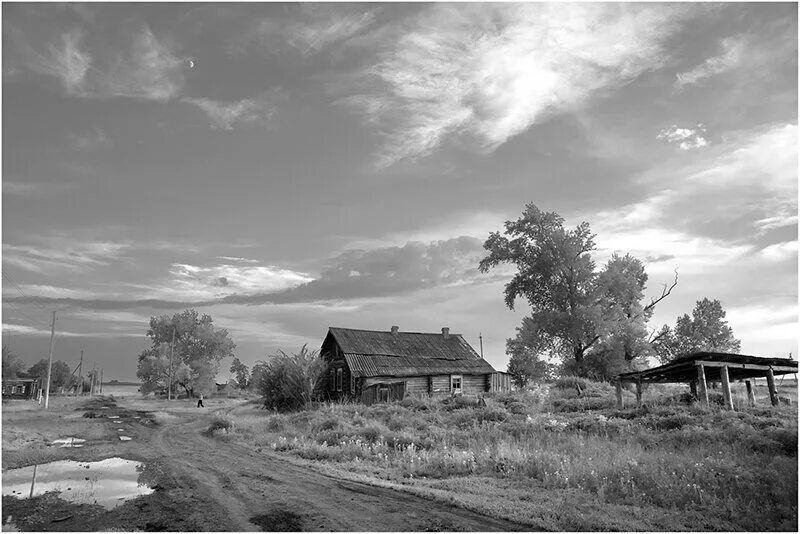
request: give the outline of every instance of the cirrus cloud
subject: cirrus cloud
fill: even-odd
[[[351,91],[338,101],[362,113],[368,123],[379,125],[385,140],[377,161],[379,168],[430,154],[451,137],[465,137],[489,152],[548,116],[580,107],[606,90],[622,86],[646,71],[660,67],[665,61],[664,41],[677,30],[679,20],[688,10],[683,6],[650,6],[607,4],[437,4],[426,9],[400,28],[379,52],[377,61],[347,77],[344,83],[332,84],[335,92]]]

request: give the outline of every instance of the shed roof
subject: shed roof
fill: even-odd
[[[32,383],[40,381],[38,378],[3,378],[2,381],[3,384],[22,383]]]
[[[798,362],[788,358],[768,358],[749,355],[715,352],[701,351],[681,357],[670,363],[646,370],[618,374],[618,379],[625,381],[638,380],[645,382],[687,382],[693,380],[697,377],[697,367],[703,363],[706,379],[714,381],[721,380],[720,373],[721,366],[727,366],[730,380],[735,380],[766,376],[767,370],[771,368],[774,375],[797,373],[798,369]]]
[[[322,353],[326,352],[334,341],[338,344],[354,377],[379,376],[413,376],[437,374],[483,374],[495,372],[494,368],[479,356],[460,334],[450,334],[446,337],[440,333],[397,332],[365,330],[331,327],[322,345]]]

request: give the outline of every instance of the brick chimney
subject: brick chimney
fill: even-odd
[[[449,327],[443,327],[442,330],[442,334],[444,338],[445,339],[449,339],[450,334],[449,333]]]
[[[392,326],[391,329],[391,333],[393,336],[397,336],[398,335],[399,327],[397,326]]]

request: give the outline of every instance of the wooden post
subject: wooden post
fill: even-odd
[[[772,406],[778,406],[779,403],[777,391],[775,384],[774,374],[771,368],[767,372],[767,380],[771,402]]]
[[[690,385],[690,392],[693,398],[696,399],[698,395],[697,390],[697,380],[692,380],[689,385]]]
[[[638,379],[636,383],[636,397],[637,407],[641,407],[642,405],[642,386],[641,379]]]
[[[616,394],[617,408],[622,410],[624,406],[622,392],[622,381],[617,379],[616,384]]]
[[[706,378],[704,370],[704,366],[701,364],[697,366],[697,380],[699,392],[699,401],[703,402],[707,407],[709,403]]]
[[[720,373],[725,407],[730,410],[734,410],[733,406],[732,399],[729,376],[728,367],[723,365],[720,369]]]
[[[54,344],[54,329],[56,318],[56,313],[54,310],[52,313],[51,335],[50,338],[50,346],[48,362],[47,374],[45,390],[45,398],[44,407],[46,411],[49,406],[49,400],[50,396],[49,393],[51,381],[52,360]]]
[[[745,382],[747,393],[748,399],[748,403],[750,407],[755,407],[755,398],[753,385],[751,380],[746,380]]]
[[[30,491],[29,498],[32,498],[34,493],[35,484],[37,469],[38,464],[35,464],[34,467],[32,477],[32,481]]]

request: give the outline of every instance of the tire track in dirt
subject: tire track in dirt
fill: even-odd
[[[207,414],[187,421],[172,423],[154,429],[149,440],[153,449],[147,453],[164,461],[198,484],[193,489],[210,502],[214,502],[227,512],[231,531],[251,531],[262,529],[250,521],[259,516],[258,523],[266,529],[282,530],[281,518],[296,517],[303,530],[330,531],[414,531],[437,530],[462,531],[506,531],[525,530],[523,526],[507,521],[491,518],[471,511],[399,491],[338,479],[301,466],[290,464],[274,453],[265,451],[258,453],[247,447],[202,435],[211,420]]]

